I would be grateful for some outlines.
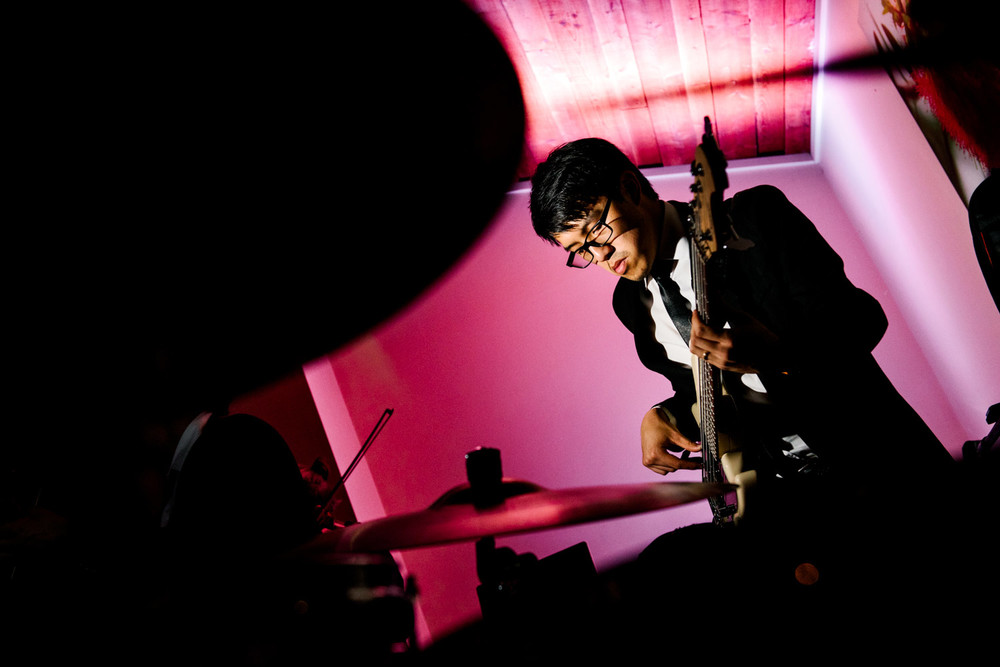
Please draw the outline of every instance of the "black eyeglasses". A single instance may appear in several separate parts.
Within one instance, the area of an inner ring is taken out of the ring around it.
[[[567,267],[585,269],[594,261],[595,257],[590,248],[601,247],[609,243],[613,234],[613,228],[606,222],[610,209],[610,199],[609,199],[599,220],[588,233],[583,244],[579,249],[569,252],[569,257],[567,261]]]

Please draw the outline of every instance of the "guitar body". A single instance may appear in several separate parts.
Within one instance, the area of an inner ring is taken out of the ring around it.
[[[699,400],[692,408],[692,412],[702,431],[702,478],[704,482],[736,484],[736,490],[729,495],[709,499],[714,522],[719,524],[731,522],[740,523],[745,519],[748,505],[751,501],[757,478],[756,470],[749,468],[744,456],[743,440],[737,432],[720,427],[719,422],[732,423],[725,419],[719,419],[719,415],[736,410],[724,388],[714,400],[715,425],[706,429],[702,424],[705,401],[701,399],[699,389]],[[697,381],[699,364],[707,364],[698,357],[692,357],[692,365]],[[715,435],[707,435],[705,430],[711,431]]]
[[[718,497],[709,499],[715,523],[741,522],[746,518],[748,499],[756,482],[756,472],[745,468],[744,454],[738,434],[720,428],[720,421],[732,424],[734,420],[719,420],[725,410],[736,410],[730,399],[724,392],[720,370],[698,357],[693,357],[692,364],[698,397],[694,410],[701,432],[703,481],[735,484],[737,489],[733,497]],[[712,135],[710,120],[706,117],[702,143],[698,147],[691,169],[694,176],[692,214],[687,222],[691,248],[692,277],[699,317],[710,326],[721,328],[725,323],[714,315],[711,301],[712,269],[729,239],[718,223],[723,193],[728,184],[725,172],[726,162]]]

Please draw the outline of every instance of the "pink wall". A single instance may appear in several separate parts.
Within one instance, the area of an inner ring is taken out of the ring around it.
[[[306,368],[308,380],[322,401],[334,400],[339,420],[348,415],[353,425],[333,437],[339,465],[347,465],[385,407],[396,411],[367,457],[367,471],[347,484],[359,521],[424,509],[453,486],[466,482],[463,454],[479,445],[500,448],[506,476],[528,480],[552,489],[662,480],[639,464],[638,423],[648,406],[670,394],[665,381],[640,367],[630,338],[613,314],[609,300],[615,281],[603,271],[573,272],[563,266],[563,254],[533,235],[527,213],[527,191],[512,192],[484,238],[464,259],[404,312],[355,343]],[[806,158],[731,165],[730,176],[734,190],[765,182],[779,186],[807,213],[846,260],[850,277],[881,300],[892,323],[877,355],[945,443],[959,447],[964,434],[917,343],[859,235],[816,164]],[[710,519],[704,502],[630,517],[503,538],[498,543],[542,557],[586,540],[600,569],[632,557],[653,538],[676,527]],[[472,542],[407,550],[396,555],[420,585],[425,642],[478,617],[474,548]],[[679,170],[649,171],[655,187],[666,198],[687,199],[689,175]],[[699,481],[696,472],[670,481]],[[378,498],[365,497],[373,485]]]

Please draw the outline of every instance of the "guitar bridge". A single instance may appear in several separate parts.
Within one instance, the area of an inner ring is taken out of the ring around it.
[[[710,504],[713,516],[713,522],[718,525],[722,525],[734,522],[737,511],[737,507],[733,504],[729,504],[722,497],[710,498]]]

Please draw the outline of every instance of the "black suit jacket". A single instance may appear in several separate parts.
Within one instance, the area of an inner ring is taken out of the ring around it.
[[[884,474],[918,470],[927,465],[948,465],[954,461],[927,426],[891,384],[871,354],[887,329],[887,318],[877,301],[846,278],[843,262],[810,222],[776,187],[760,186],[736,194],[723,205],[724,215],[715,225],[730,224],[739,236],[754,243],[750,249],[718,251],[710,263],[714,316],[737,310],[750,314],[779,336],[791,362],[784,368],[759,374],[768,393],[769,407],[764,411],[743,400],[739,413],[757,433],[768,436],[797,433],[833,467],[851,473]],[[613,297],[615,313],[633,335],[639,358],[645,366],[667,377],[675,394],[661,404],[676,418],[687,436],[697,440],[697,427],[690,412],[696,399],[691,369],[669,360],[653,336],[653,327],[643,283],[620,279]],[[684,218],[688,205],[673,202]],[[740,399],[731,378],[726,378],[727,386]]]

